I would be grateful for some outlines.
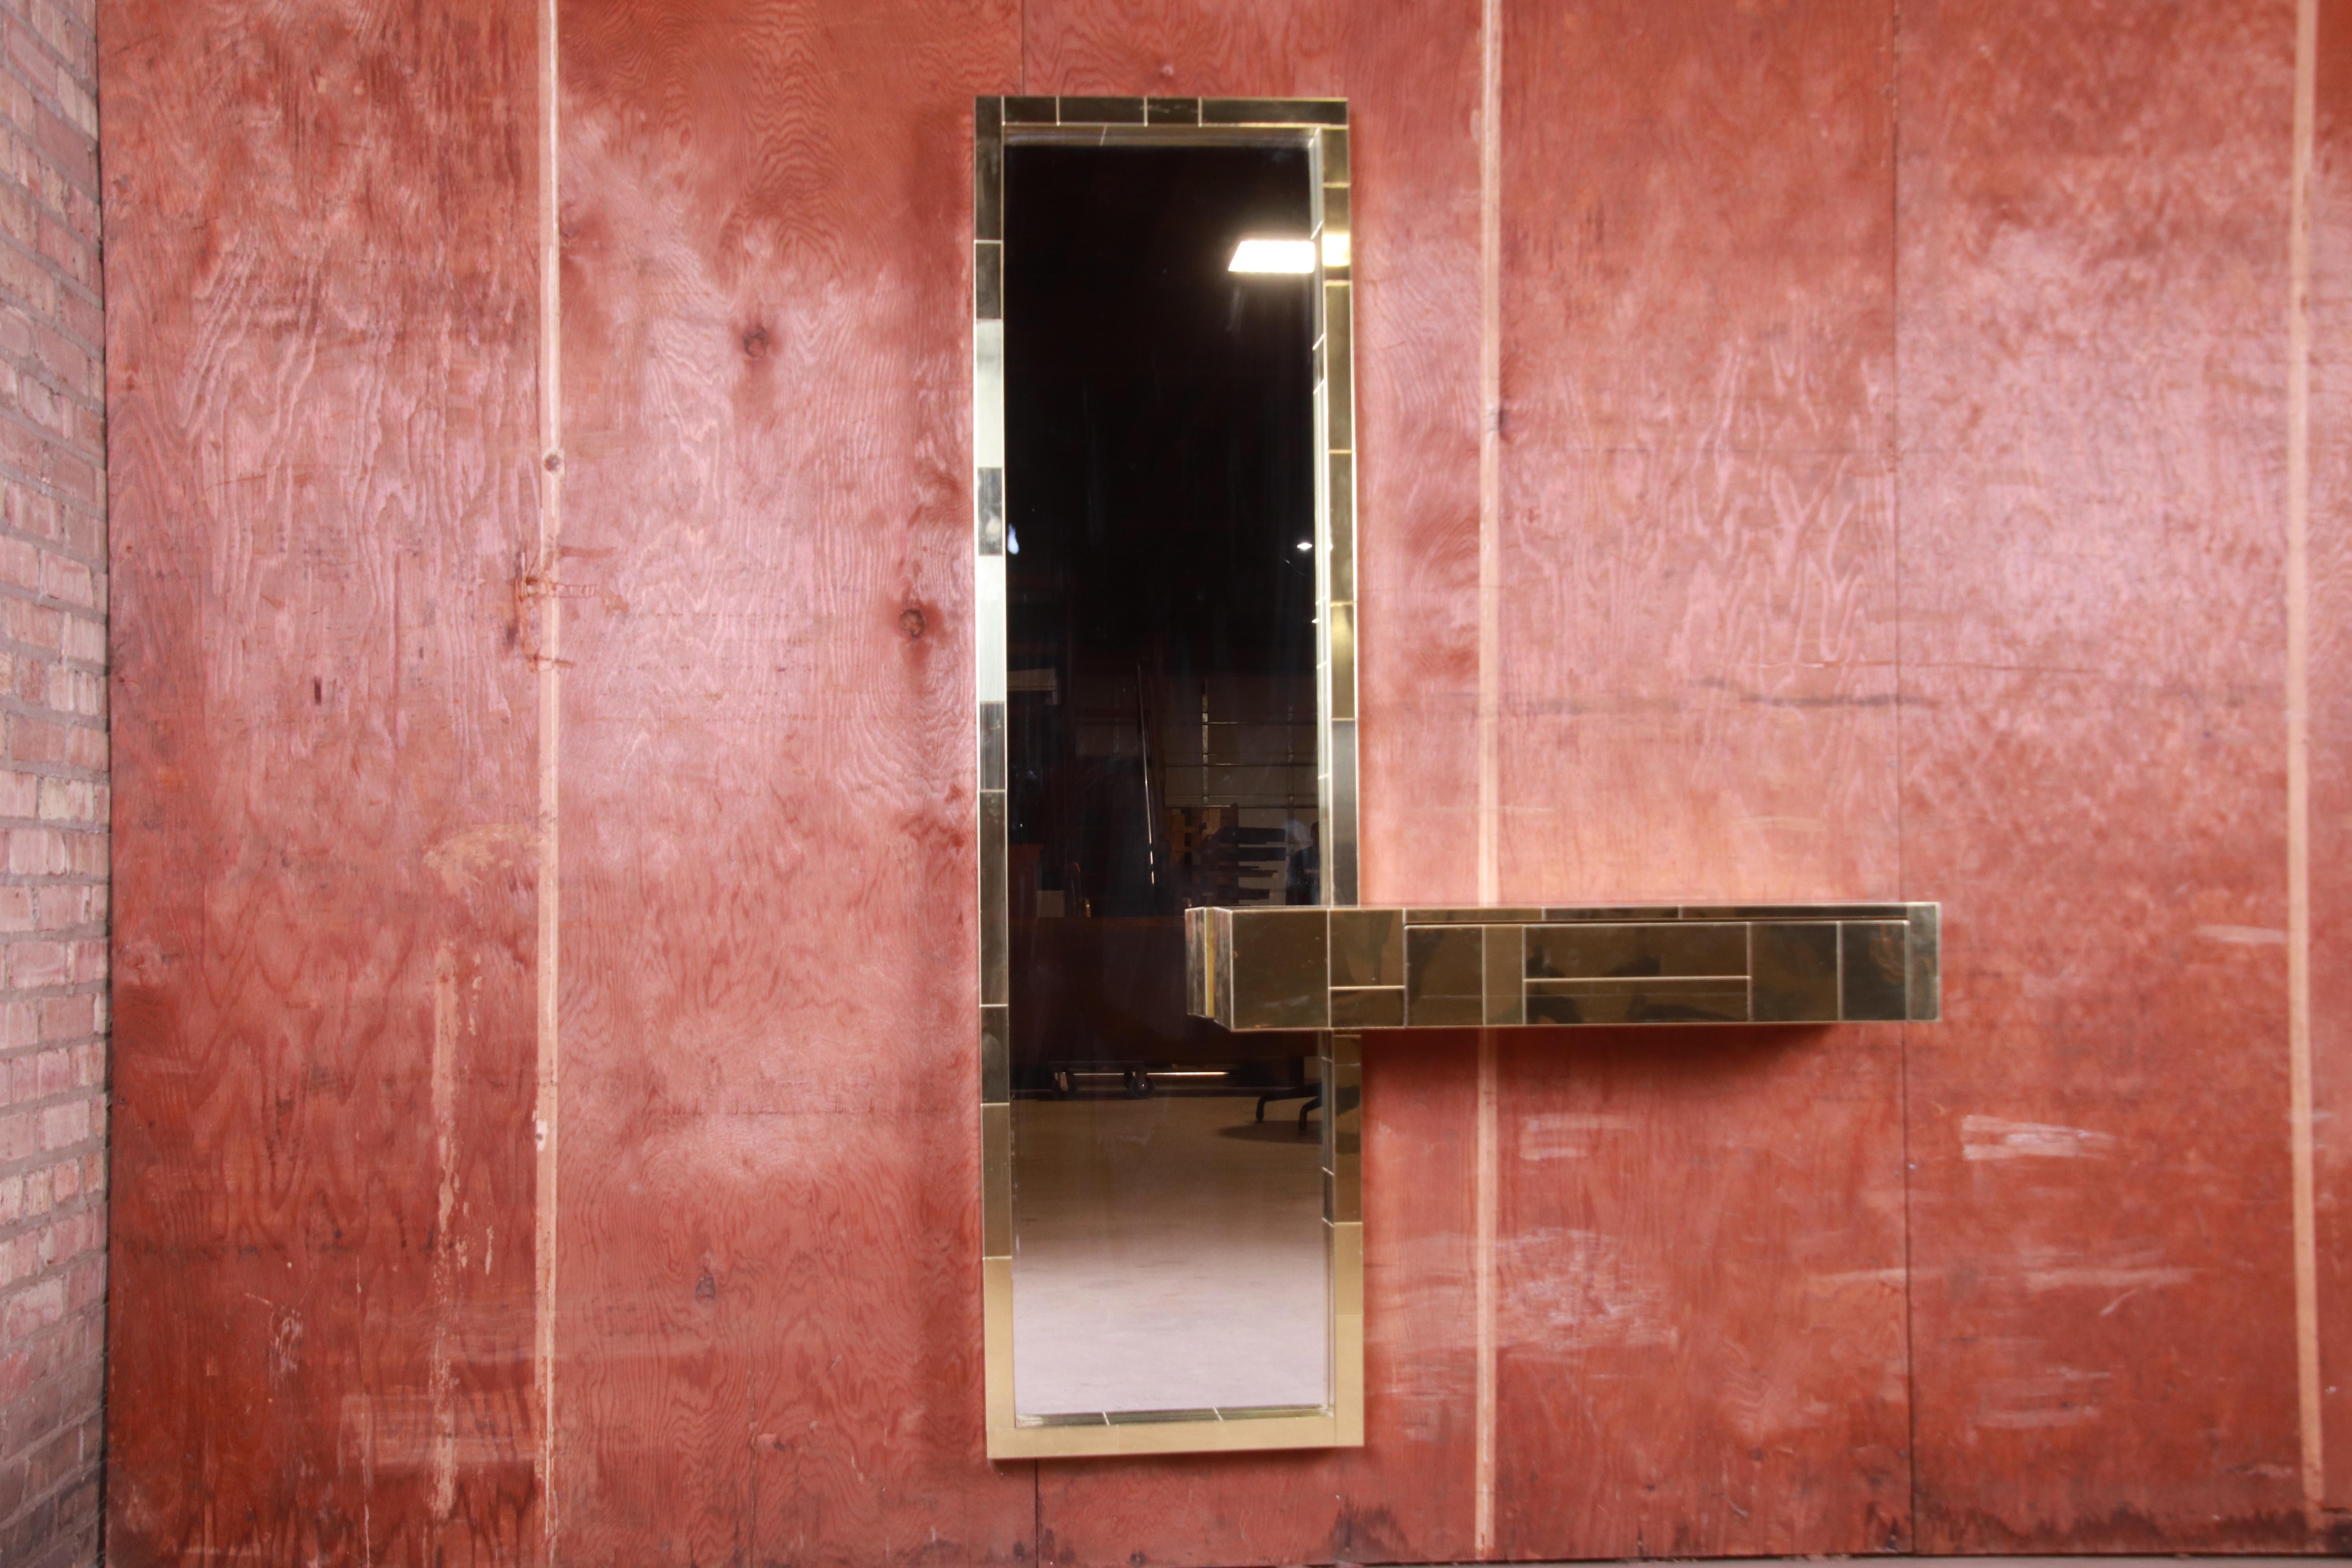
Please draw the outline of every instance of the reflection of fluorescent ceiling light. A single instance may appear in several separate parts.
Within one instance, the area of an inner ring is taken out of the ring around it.
[[[1333,269],[1344,268],[1349,267],[1349,235],[1346,232],[1334,232],[1327,231],[1322,241],[1322,258],[1326,268]]]
[[[1244,238],[1239,242],[1228,268],[1234,273],[1312,274],[1316,266],[1316,245],[1311,239]]]

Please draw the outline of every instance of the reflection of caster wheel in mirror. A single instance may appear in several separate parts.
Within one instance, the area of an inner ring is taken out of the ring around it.
[[[1149,1072],[1139,1069],[1129,1069],[1125,1076],[1126,1092],[1130,1099],[1148,1099],[1155,1090]]]
[[[1055,1098],[1065,1100],[1071,1098],[1074,1093],[1075,1086],[1072,1075],[1067,1070],[1057,1070],[1052,1074],[1052,1089]]]

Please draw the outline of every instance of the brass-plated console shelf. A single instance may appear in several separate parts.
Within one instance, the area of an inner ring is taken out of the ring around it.
[[[1521,1026],[1935,1021],[1939,1012],[1939,905],[1933,903],[1445,909],[1197,908],[1187,911],[1188,1010],[1232,1030],[1362,1029],[1426,1026]]]

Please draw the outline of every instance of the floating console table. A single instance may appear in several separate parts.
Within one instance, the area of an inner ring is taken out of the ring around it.
[[[1459,1026],[1935,1021],[1939,1010],[1939,907],[1937,903],[1592,908],[1386,909],[1300,907],[1196,908],[1187,911],[1188,1011],[1235,1031]]]

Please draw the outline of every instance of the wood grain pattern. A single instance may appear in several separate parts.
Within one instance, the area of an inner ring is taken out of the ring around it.
[[[1860,1025],[1832,1029],[1615,1031],[1595,1037],[1509,1032],[1501,1042],[1497,1529],[1510,1557],[1759,1556],[1907,1550],[1910,1522],[1898,1027]]]
[[[2311,841],[2313,1036],[2325,1494],[2331,1508],[2352,1508],[2352,6],[2344,0],[2321,0],[2317,20],[2311,299],[2311,499],[2309,533]]]
[[[562,756],[562,1123],[556,1374],[560,1558],[564,1563],[1013,1562],[1032,1551],[1034,1471],[982,1458],[970,562],[970,139],[972,94],[1011,89],[1019,61],[1014,5],[906,0],[843,11],[764,0],[575,0],[562,12],[566,623]]]
[[[537,1532],[529,1358],[530,1312],[531,675],[520,648],[515,583],[534,530],[535,268],[509,220],[532,203],[533,21],[527,3],[425,8],[359,0],[304,6],[121,1],[104,14],[117,893],[109,1476],[110,1562],[510,1563]]]
[[[1358,381],[1360,583],[1366,611],[1360,632],[1364,900],[1475,897],[1478,286],[1476,0],[1415,0],[1370,11],[1311,0],[1238,5],[1221,0],[1170,5],[1084,0],[1032,0],[1027,8],[1027,91],[1345,96],[1350,100]],[[1076,1563],[1227,1563],[1442,1560],[1467,1556],[1471,1547],[1473,1045],[1467,1037],[1433,1036],[1366,1044],[1367,1447],[1355,1453],[1042,1468],[1038,1519],[1043,1561]]]
[[[2291,0],[2148,11],[1979,0],[1905,7],[1901,188],[1906,889],[1933,887],[1945,900],[1945,1024],[1909,1037],[1918,1541],[1928,1551],[2250,1550],[2309,1546],[2299,1478],[2286,1067],[2284,617],[2287,212],[2294,26]]]
[[[1786,900],[1890,897],[1895,878],[1893,587],[1890,9],[1882,0],[1665,9],[1637,4],[1529,4],[1510,9],[1505,36],[1503,673],[1504,902],[1685,896]]]
[[[1894,707],[1892,9],[1883,2],[1665,8],[1613,3],[1507,5],[1503,163],[1502,899],[1886,898],[1898,884]],[[1883,1552],[1909,1545],[1900,1031],[1856,1027],[1715,1036],[1513,1037],[1500,1056],[1497,1545],[1509,1557]]]

